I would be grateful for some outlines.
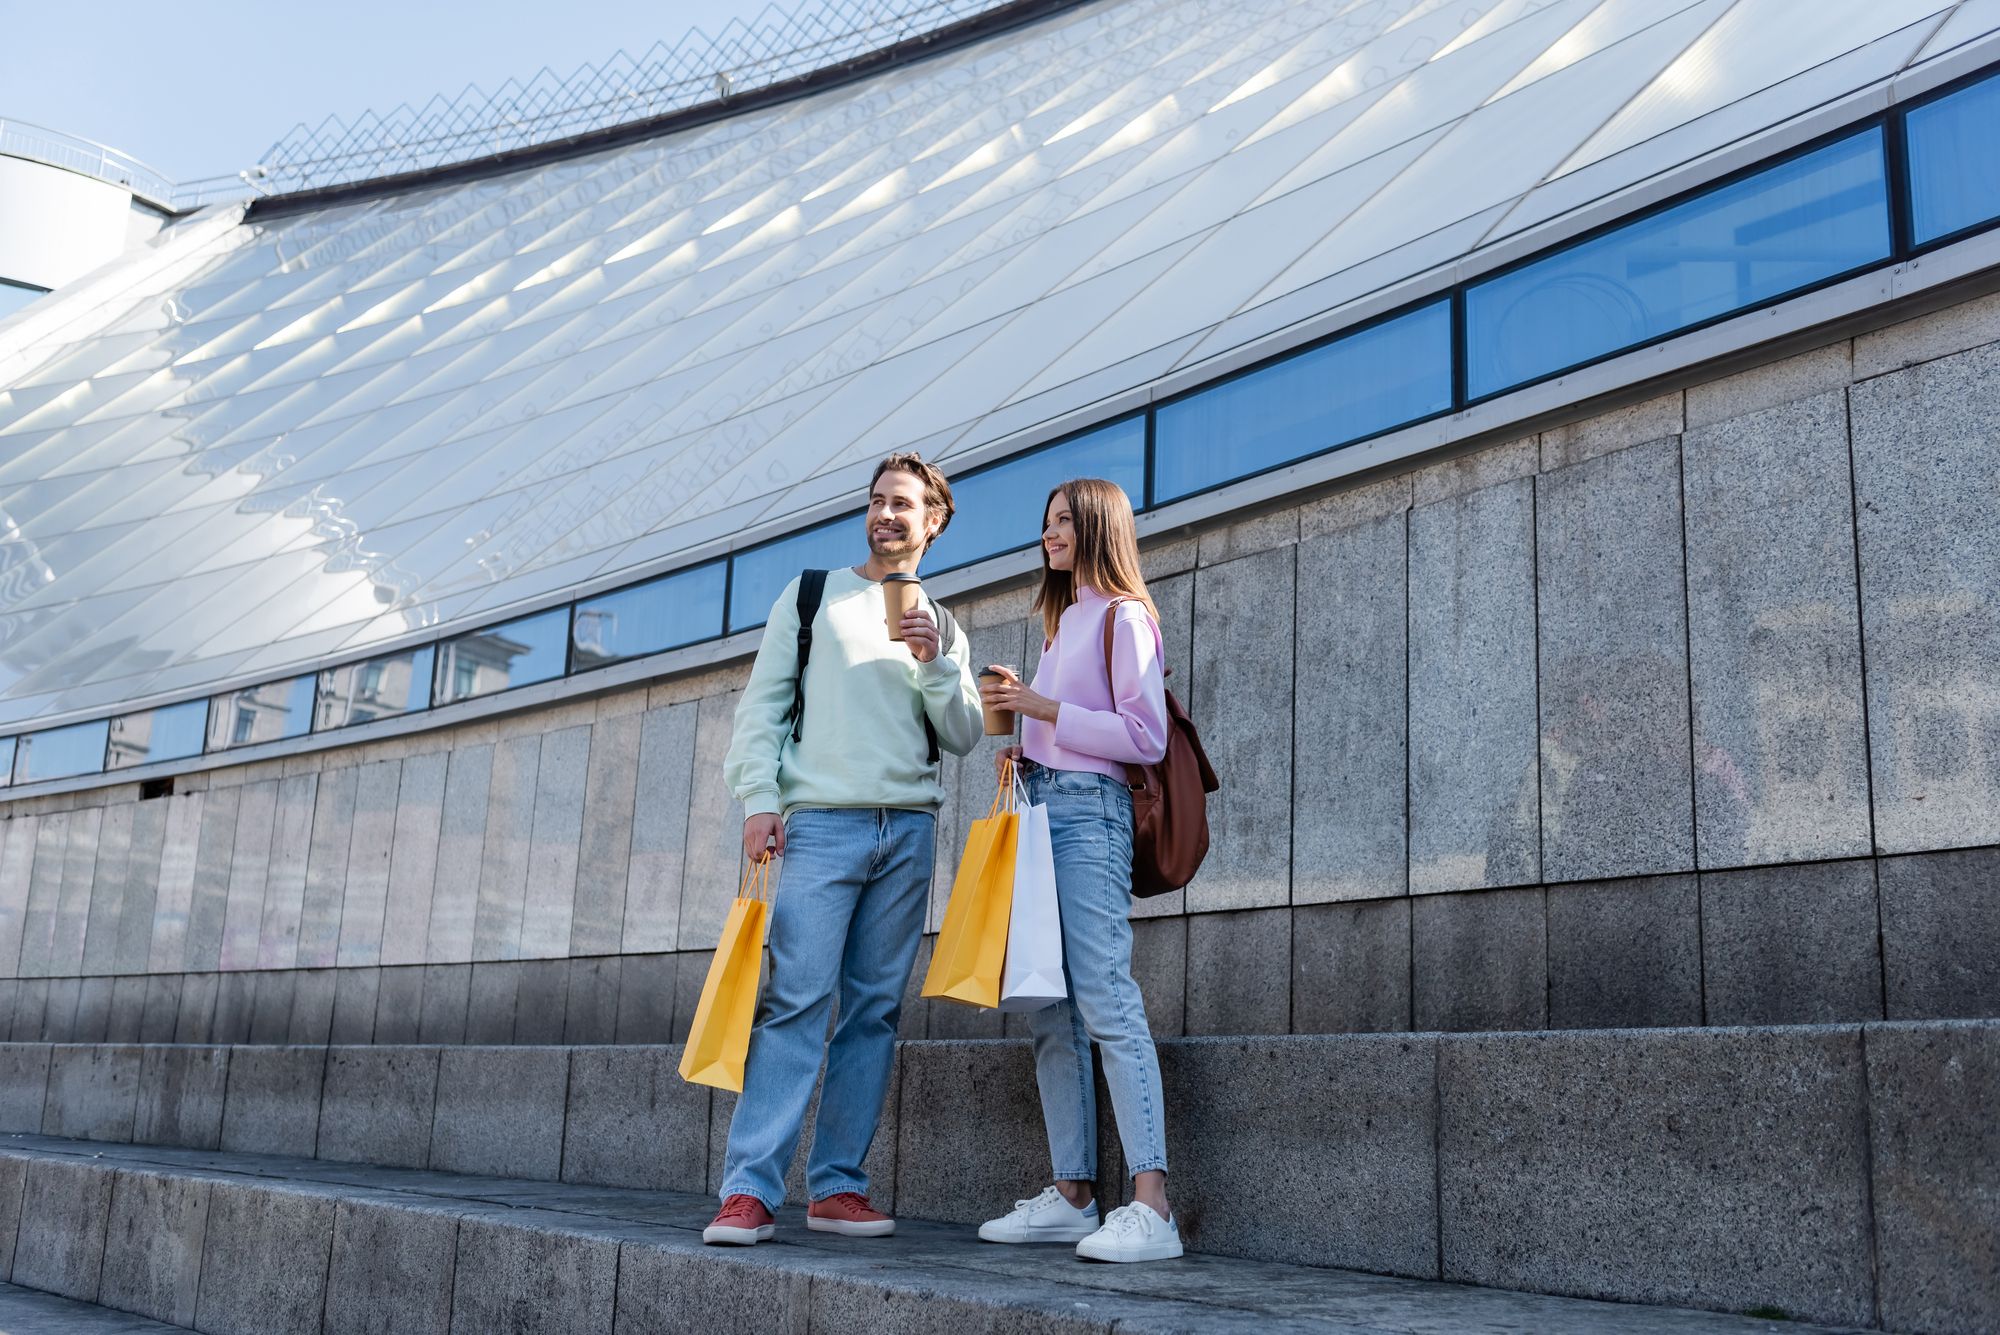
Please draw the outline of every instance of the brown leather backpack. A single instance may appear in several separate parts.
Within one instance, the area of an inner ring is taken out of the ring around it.
[[[1181,889],[1193,879],[1210,845],[1204,798],[1220,786],[1189,715],[1171,691],[1167,691],[1168,741],[1166,753],[1158,764],[1126,766],[1133,803],[1132,893],[1136,897],[1150,897]],[[1113,599],[1105,612],[1103,660],[1114,700],[1116,692],[1111,665],[1112,642],[1117,605],[1130,599]]]

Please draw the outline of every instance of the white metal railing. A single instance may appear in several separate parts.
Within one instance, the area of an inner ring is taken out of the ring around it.
[[[297,191],[430,169],[728,100],[931,33],[1007,4],[1012,0],[800,0],[788,15],[772,4],[754,26],[736,18],[713,39],[695,28],[675,47],[661,42],[637,58],[623,52],[559,78],[546,68],[525,82],[510,80],[490,95],[473,85],[455,98],[434,97],[419,108],[404,104],[384,114],[366,112],[349,120],[331,116],[316,126],[299,125],[270,148],[260,163],[233,174],[178,183],[126,154],[96,142],[21,121],[0,119],[0,153],[57,165],[129,189],[137,197],[169,211],[184,212],[212,202]]]

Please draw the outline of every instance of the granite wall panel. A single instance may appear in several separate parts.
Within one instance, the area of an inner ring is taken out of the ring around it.
[[[567,955],[573,919],[592,727],[576,726],[547,733],[542,740],[537,774],[520,945],[521,957],[543,959]]]
[[[641,716],[636,778],[633,793],[626,882],[623,893],[619,948],[626,953],[674,950],[678,939],[684,868],[688,844],[690,799],[696,777],[693,767],[697,706],[693,701],[650,709]],[[607,790],[607,808],[615,808],[615,782]],[[604,832],[586,832],[595,847]]]
[[[402,760],[393,823],[380,959],[385,966],[425,962],[438,864],[441,825],[450,752],[435,751]]]
[[[1689,742],[1688,661],[1678,440],[1670,439],[1617,452],[1545,475],[1538,481],[1536,526],[1541,745],[1542,871],[1550,881],[1586,880],[1681,870],[1693,867],[1693,808]]]
[[[52,935],[49,970],[53,975],[80,974],[89,902],[106,808],[85,806],[72,812],[63,861],[63,873]]]
[[[46,978],[50,976],[57,905],[59,901],[69,829],[73,812],[63,811],[41,815],[35,832],[36,842],[24,915],[19,967],[20,977]]]
[[[123,904],[111,968],[124,975],[148,972],[157,915],[160,908],[159,895],[163,869],[163,849],[170,809],[168,801],[153,799],[135,803],[133,823],[127,857]]]
[[[1534,494],[1532,481],[1520,479],[1413,509],[1410,516],[1409,601],[1410,891],[1419,894],[1539,882],[1541,875],[1535,620]]]
[[[118,938],[129,877],[130,849],[137,804],[126,802],[104,807],[97,851],[88,898],[80,971],[90,974],[105,974],[115,970]]]
[[[1991,428],[2000,411],[2000,345],[1990,345],[1863,382],[1849,392],[1877,852],[1900,853],[2000,843],[2000,437]]]
[[[401,782],[402,761],[388,760],[358,766],[350,837],[345,856],[345,886],[340,905],[336,961],[343,968],[381,963],[385,942],[385,920]]]
[[[1692,685],[1697,852],[1702,868],[1866,855],[1870,847],[1867,758],[1845,394],[1834,392],[1689,432],[1684,443],[1687,567]]]
[[[1289,903],[1291,890],[1292,726],[1294,639],[1288,628],[1293,615],[1297,548],[1285,547],[1198,570],[1195,577],[1194,682],[1189,712],[1200,722],[1205,747],[1222,785],[1208,800],[1210,848],[1200,873],[1188,890],[1188,907],[1200,911],[1262,907]]]
[[[589,751],[576,862],[575,890],[566,953],[573,955],[615,954],[621,947],[636,805],[643,713],[632,713],[598,720],[589,731]]]
[[[308,905],[309,860],[316,841],[316,808],[322,801],[330,808],[345,789],[351,806],[352,770],[342,770],[328,775],[324,792],[317,772],[286,776],[278,784],[275,820],[271,840],[256,966],[269,969],[288,969],[300,963],[313,963],[311,948],[302,949],[302,934],[310,931],[316,936],[320,923],[306,924],[309,907],[323,916],[324,903]],[[317,890],[322,901],[326,887],[323,876]]]
[[[507,738],[495,745],[472,937],[473,959],[515,959],[520,957],[520,935],[527,888],[528,856],[532,835],[537,773],[543,736],[532,734]]]
[[[259,952],[259,937],[271,856],[279,783],[274,779],[241,785],[240,804],[234,826],[234,849],[229,861],[227,900],[220,945],[220,967],[226,971],[255,968]]]
[[[1407,514],[1401,513],[1311,539],[1300,545],[1296,626],[1297,695],[1292,723],[1295,764],[1292,799],[1293,903],[1374,899],[1406,893],[1408,853],[1406,824],[1408,691]]]
[[[338,963],[343,903],[346,893],[360,775],[359,767],[347,766],[321,774],[311,820],[310,845],[298,947],[298,964],[308,967],[330,967]]]
[[[732,734],[734,714],[741,691],[702,697],[697,705],[685,876],[678,933],[682,945],[714,947],[737,889],[743,865],[742,843],[743,809],[722,781],[722,766]]]
[[[40,819],[32,814],[8,819],[0,832],[5,844],[0,844],[0,976],[16,977],[20,963],[28,900]]]
[[[198,973],[218,969],[226,918],[226,909],[234,845],[244,789],[234,787],[209,790],[202,794],[194,871],[190,886],[190,907],[181,966],[187,972]]]
[[[444,793],[426,958],[431,963],[465,963],[473,958],[474,930],[495,753],[492,743],[454,749],[450,754]]]

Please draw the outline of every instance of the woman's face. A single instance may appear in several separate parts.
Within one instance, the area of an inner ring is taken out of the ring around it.
[[[1069,502],[1063,493],[1059,492],[1051,499],[1046,513],[1042,541],[1050,568],[1059,571],[1071,571],[1074,563],[1074,529]]]

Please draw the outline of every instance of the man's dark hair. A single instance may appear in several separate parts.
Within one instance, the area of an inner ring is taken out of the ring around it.
[[[889,471],[906,472],[916,477],[923,483],[926,508],[942,511],[944,517],[936,536],[941,536],[948,526],[956,510],[950,487],[943,473],[915,452],[898,452],[883,458],[876,466],[870,482],[871,495],[882,474]]]

